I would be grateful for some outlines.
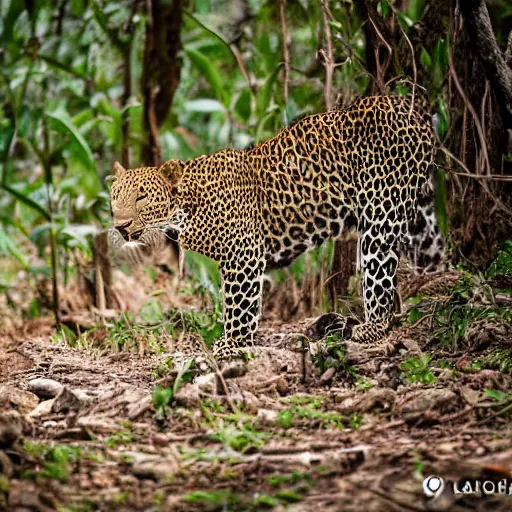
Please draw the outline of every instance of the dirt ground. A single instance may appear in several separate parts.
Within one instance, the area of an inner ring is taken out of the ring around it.
[[[383,345],[365,347],[349,343],[336,369],[331,367],[320,347],[306,342],[304,334],[312,320],[264,323],[258,337],[257,356],[235,374],[199,373],[193,380],[170,363],[171,352],[103,351],[93,347],[74,348],[61,341],[56,343],[48,317],[28,323],[23,330],[5,331],[0,337],[0,509],[15,512],[42,511],[243,511],[247,510],[306,511],[512,511],[512,495],[454,494],[452,482],[476,484],[474,479],[500,481],[506,478],[512,484],[512,430],[510,392],[512,388],[511,374],[469,364],[479,359],[498,336],[511,338],[506,324],[485,328],[485,341],[450,349],[433,348],[427,320],[394,328]],[[422,482],[429,474],[444,478],[445,487],[432,498],[426,497]],[[155,386],[177,387],[172,401],[155,398]],[[436,363],[419,364],[421,352],[434,350]]]

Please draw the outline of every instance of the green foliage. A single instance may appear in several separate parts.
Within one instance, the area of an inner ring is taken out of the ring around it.
[[[410,383],[414,383],[418,382],[424,384],[429,384],[435,381],[435,377],[433,373],[431,364],[432,358],[429,354],[423,353],[418,356],[414,356],[408,357],[405,361],[401,363],[401,367],[402,371],[401,375],[401,379]]]
[[[293,406],[280,411],[277,418],[277,425],[283,428],[287,429],[305,420],[314,420],[319,422],[321,427],[326,428],[343,428],[343,418],[339,413],[332,411],[322,411],[323,397],[298,395],[284,399],[281,402],[293,404]]]
[[[262,432],[259,432],[253,429],[251,425],[246,425],[242,428],[239,428],[232,423],[224,424],[220,421],[217,427],[217,431],[211,434],[211,439],[221,442],[228,448],[240,453],[245,453],[252,450],[257,450],[262,448],[268,435]]]
[[[512,277],[512,241],[505,241],[501,246],[500,250],[497,256],[490,266],[487,272],[487,277],[490,279],[494,279],[500,277]]]
[[[73,465],[77,463],[81,456],[81,452],[80,448],[66,445],[56,445],[53,447],[43,444],[33,444],[27,441],[23,447],[26,452],[41,461],[40,468],[36,470],[29,470],[24,473],[24,478],[36,478],[40,477],[57,480],[63,483],[67,482]]]
[[[485,356],[485,360],[482,362],[487,368],[496,369],[504,373],[512,374],[512,348],[505,347],[501,348],[496,348],[491,350],[489,354]]]
[[[104,444],[111,449],[116,449],[118,446],[131,443],[134,439],[133,433],[127,430],[123,430],[114,433],[103,440]]]
[[[172,402],[177,392],[184,383],[192,381],[193,373],[191,370],[194,362],[194,358],[189,358],[180,370],[177,375],[172,388],[166,387],[156,386],[153,391],[152,395],[153,405],[157,412],[157,418],[162,419],[169,414]]]
[[[485,395],[489,398],[498,403],[505,403],[512,399],[512,395],[509,393],[494,389],[486,389],[485,391]]]
[[[218,510],[220,508],[224,510],[228,510],[239,503],[239,497],[235,494],[228,490],[217,490],[215,491],[193,491],[184,496],[183,500],[192,503],[200,504],[206,507],[206,510],[213,509]]]

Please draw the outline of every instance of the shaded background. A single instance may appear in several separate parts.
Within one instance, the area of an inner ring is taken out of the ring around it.
[[[95,268],[103,266],[107,306],[119,307],[109,290],[110,270],[96,233],[110,224],[108,193],[104,180],[116,159],[128,167],[156,164],[170,158],[188,159],[226,147],[243,148],[263,140],[293,120],[338,104],[344,106],[361,94],[410,91],[414,80],[427,90],[441,139],[461,165],[440,153],[436,181],[436,213],[453,260],[483,270],[497,254],[499,243],[510,237],[511,186],[500,176],[510,174],[510,131],[512,115],[511,45],[506,43],[512,24],[512,7],[505,0],[456,2],[420,0],[378,1],[373,0],[333,1],[195,0],[104,1],[75,0],[1,0],[0,164],[2,171],[0,189],[0,285],[7,295],[4,312],[14,309],[28,319],[52,307],[59,318],[59,290],[78,276],[97,307]],[[354,272],[355,240],[344,244],[329,245],[295,262],[290,269],[274,274],[274,282],[282,284],[278,302],[283,316],[314,312],[348,293],[348,279]],[[188,255],[188,273],[209,276],[207,288],[215,290],[218,284],[214,266],[194,255]],[[22,302],[16,298],[18,284],[28,285],[30,291]],[[462,175],[446,172],[449,167]]]

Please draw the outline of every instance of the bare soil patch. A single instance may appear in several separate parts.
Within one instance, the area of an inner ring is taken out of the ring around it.
[[[362,346],[350,342],[326,355],[323,343],[311,343],[304,334],[314,318],[304,318],[303,312],[285,322],[276,313],[264,315],[267,321],[260,330],[255,358],[222,379],[214,373],[184,371],[191,338],[183,333],[160,340],[158,333],[144,338],[138,329],[123,331],[118,325],[88,329],[87,344],[67,341],[51,328],[51,319],[43,317],[0,335],[0,509],[12,512],[43,511],[257,511],[423,511],[512,510],[511,495],[454,494],[451,483],[474,479],[501,481],[512,476],[512,376],[505,361],[512,342],[511,327],[500,316],[477,319],[459,337],[458,345],[443,346],[432,334],[432,317],[426,304],[424,317],[401,322],[382,344]],[[440,305],[450,299],[438,287],[457,281],[453,273],[428,279],[417,277],[404,282],[414,294],[431,290]],[[182,296],[160,276],[146,283],[147,289],[159,289],[172,308],[206,308]],[[445,490],[434,498],[426,498],[422,480],[430,474],[445,478]],[[93,323],[96,313],[92,310],[69,312],[71,317]],[[498,349],[502,366],[483,364]],[[130,290],[140,308],[149,296]],[[113,332],[122,337],[124,345],[113,343]]]
[[[14,511],[39,510],[305,510],[431,510],[431,505],[423,493],[422,475],[436,474],[458,482],[461,478],[507,477],[512,469],[511,421],[482,394],[487,387],[511,390],[511,375],[489,370],[472,373],[435,370],[437,379],[431,384],[404,384],[399,377],[404,356],[422,347],[422,331],[404,327],[393,331],[388,340],[401,348],[390,354],[378,346],[349,349],[352,365],[321,373],[301,346],[306,322],[274,325],[262,329],[257,358],[249,363],[246,374],[227,380],[228,395],[219,394],[213,373],[182,386],[165,417],[158,414],[152,402],[152,388],[161,378],[154,372],[170,354],[144,355],[125,353],[104,356],[96,350],[78,350],[40,338],[18,339],[3,337],[2,389],[4,393],[33,395],[30,411],[13,398],[12,408],[20,413],[9,421],[21,423],[19,439],[3,445],[3,509]],[[448,490],[437,501],[436,510],[511,510],[512,497],[458,495]],[[33,385],[35,379],[53,379],[69,392],[69,396],[49,398]]]

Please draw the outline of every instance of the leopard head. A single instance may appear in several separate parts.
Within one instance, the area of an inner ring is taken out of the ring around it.
[[[175,229],[179,234],[183,228],[182,214],[177,204],[178,186],[181,180],[183,169],[183,162],[179,160],[170,160],[158,167],[143,167],[127,170],[117,161],[114,165],[114,175],[109,178],[112,183],[110,194],[114,226],[123,236],[127,240],[137,240],[145,228]]]

